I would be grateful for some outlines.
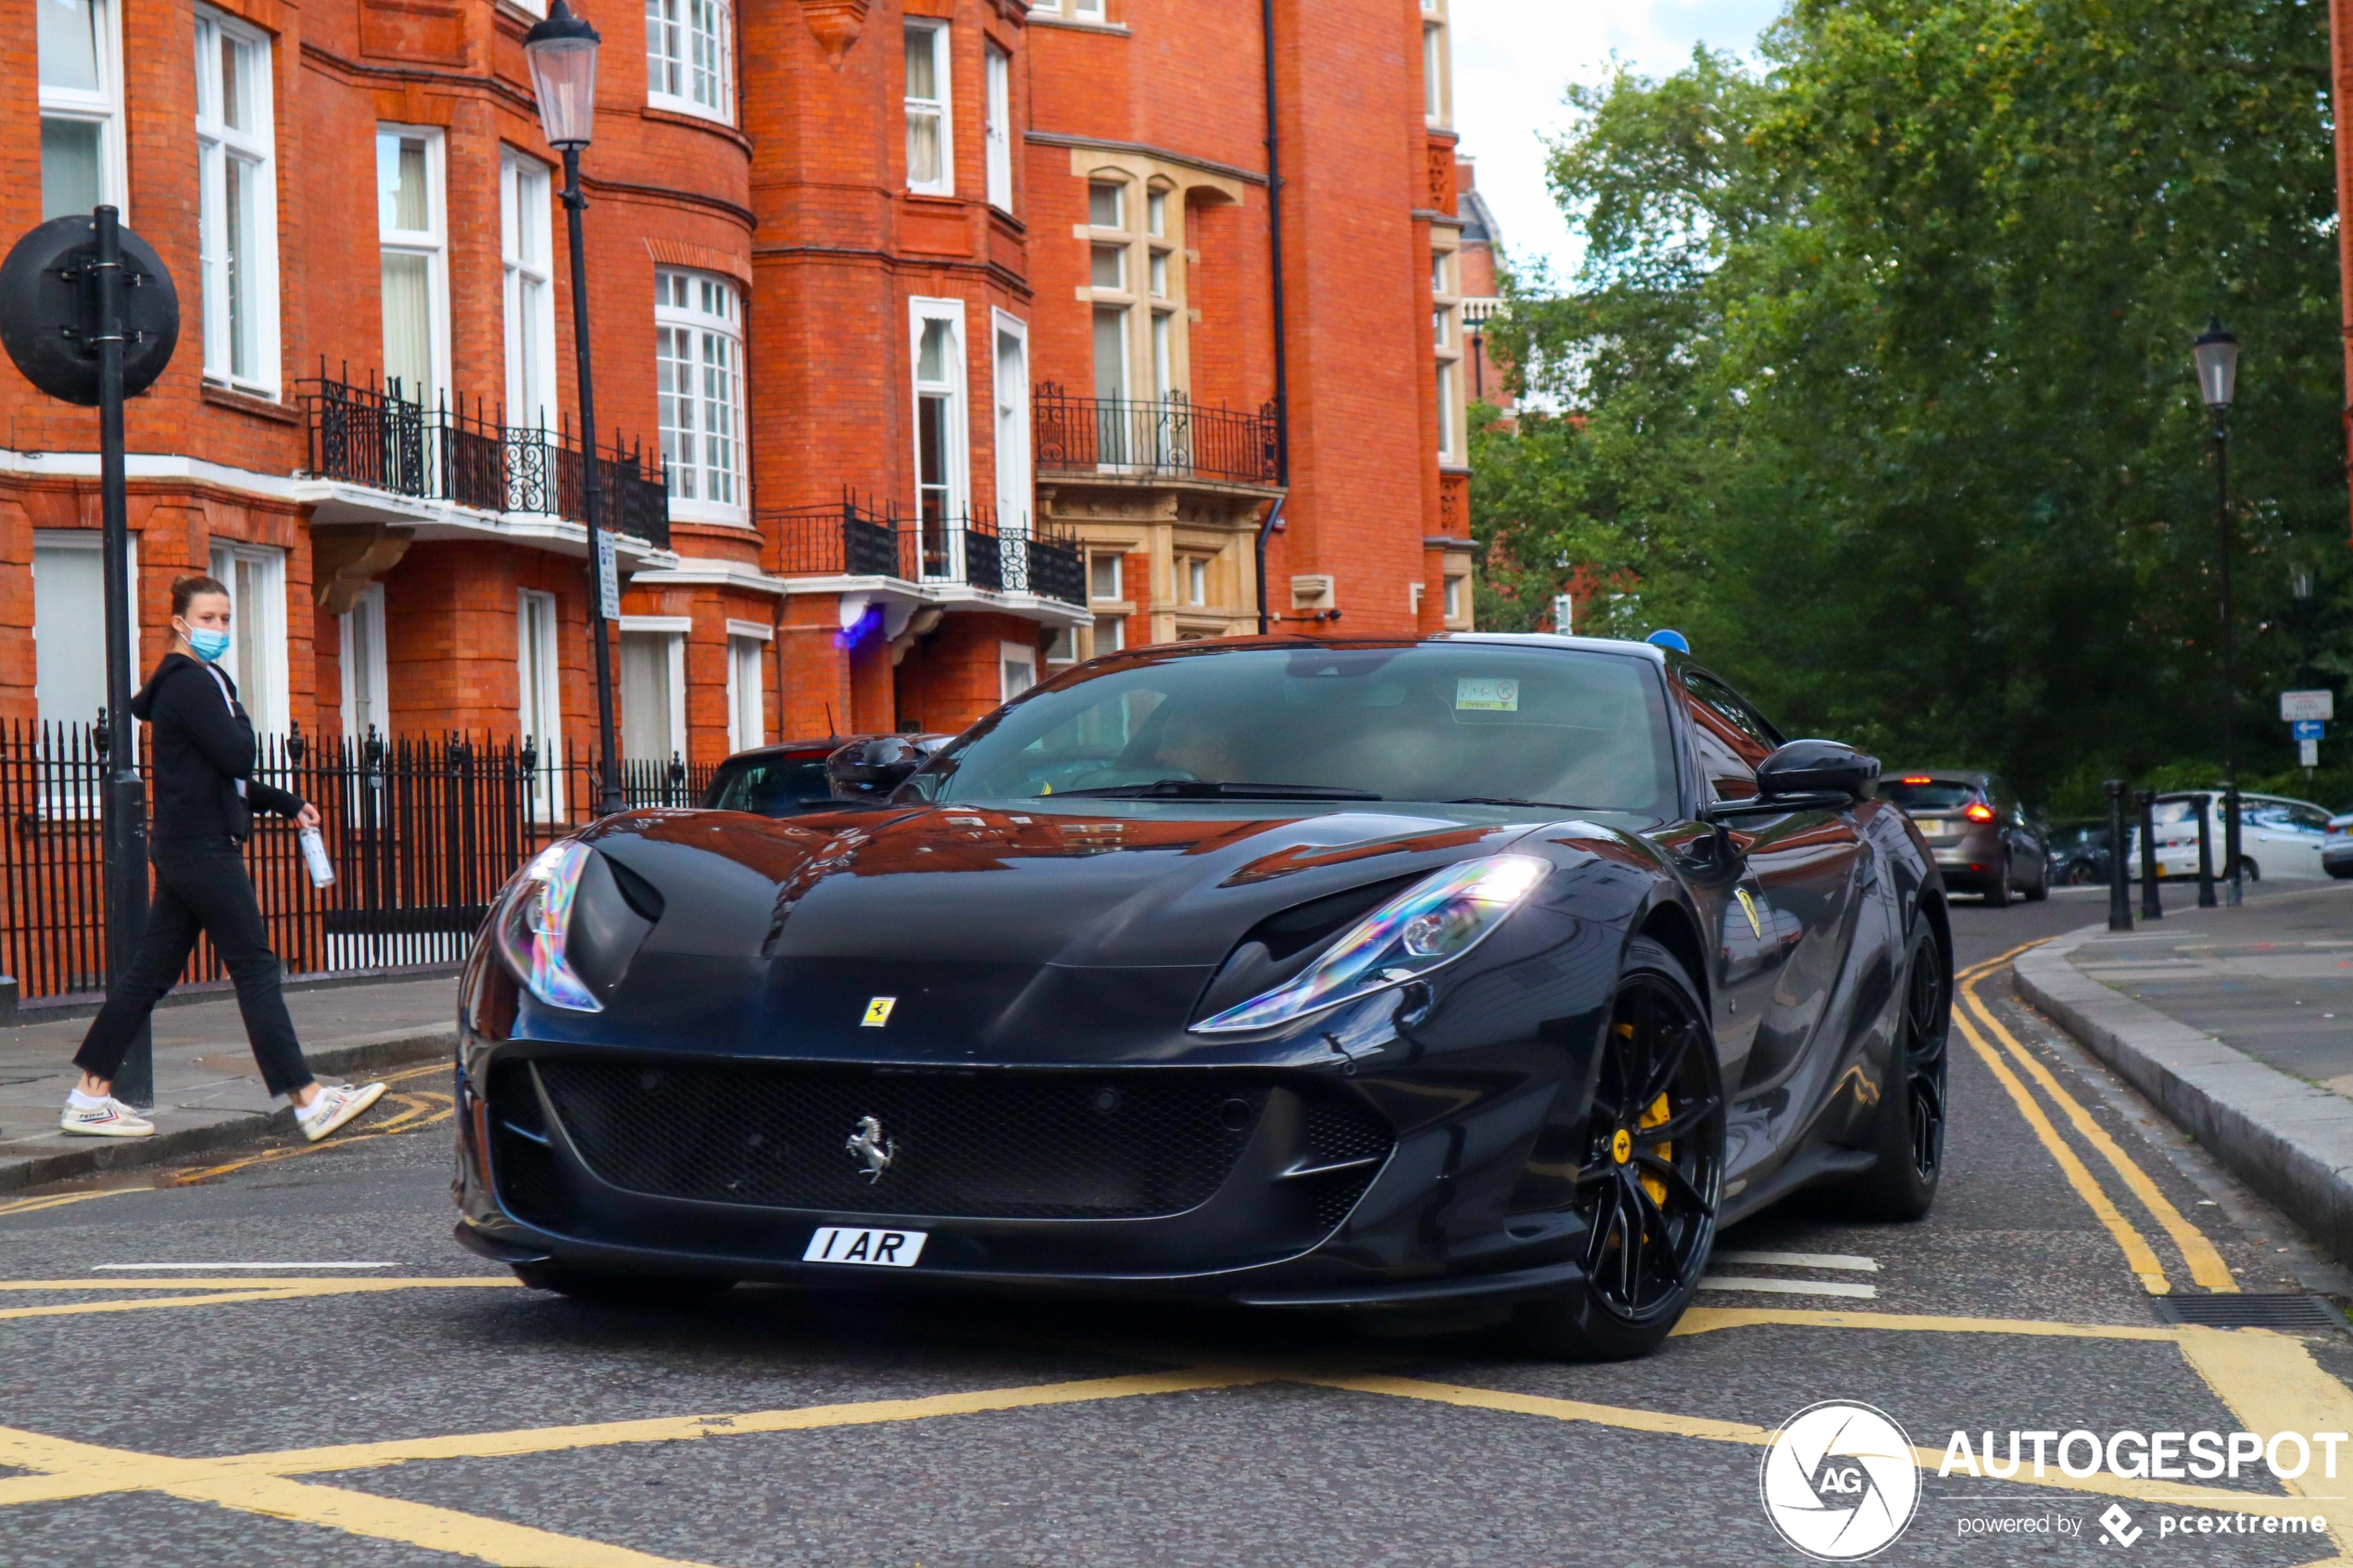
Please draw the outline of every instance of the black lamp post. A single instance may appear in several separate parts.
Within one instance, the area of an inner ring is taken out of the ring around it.
[[[1469,341],[1468,346],[1475,379],[1474,400],[1483,401],[1483,330],[1488,316],[1483,309],[1474,314],[1474,307],[1466,303],[1460,307],[1463,329]]]
[[[2214,315],[2192,346],[2200,395],[2212,417],[2216,485],[2216,514],[2220,548],[2221,632],[2223,734],[2225,754],[2224,859],[2228,905],[2238,906],[2242,897],[2240,800],[2236,776],[2234,656],[2234,621],[2232,592],[2233,534],[2227,491],[2227,416],[2233,400],[2239,344]]]
[[[524,48],[547,141],[561,153],[565,178],[561,199],[567,210],[575,350],[582,436],[583,494],[588,545],[589,603],[588,608],[599,721],[599,815],[609,815],[623,809],[617,752],[608,623],[608,603],[617,608],[616,558],[610,533],[601,527],[601,487],[598,463],[582,215],[586,204],[579,183],[579,154],[591,141],[597,56],[600,39],[592,25],[573,13],[564,0],[553,0],[549,13],[524,34]]]

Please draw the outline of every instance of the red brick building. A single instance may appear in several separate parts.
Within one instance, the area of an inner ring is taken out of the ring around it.
[[[1256,0],[585,0],[602,36],[596,140],[583,157],[599,464],[627,581],[616,665],[625,753],[705,763],[756,741],[852,730],[959,727],[1064,660],[1123,645],[1325,624],[1377,633],[1468,625],[1462,297],[1492,288],[1464,271],[1442,0],[1276,0],[1270,42]],[[46,0],[0,25],[0,47],[36,65],[38,97],[0,110],[0,232],[112,200],[175,275],[185,325],[171,370],[128,412],[141,665],[163,647],[171,578],[207,569],[232,583],[240,629],[229,661],[264,728],[320,734],[473,730],[584,748],[593,734],[569,254],[521,46],[535,14],[515,0]],[[0,718],[86,721],[102,700],[94,413],[43,397],[6,367],[0,386]]]

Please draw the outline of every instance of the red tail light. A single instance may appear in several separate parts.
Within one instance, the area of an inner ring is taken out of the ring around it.
[[[1905,785],[1924,784],[1934,783],[1933,779],[1926,775],[1908,775],[1901,778],[1898,782]]]
[[[1994,822],[1996,813],[1991,807],[1982,803],[1975,803],[1965,808],[1963,814],[1969,821],[1982,823]]]

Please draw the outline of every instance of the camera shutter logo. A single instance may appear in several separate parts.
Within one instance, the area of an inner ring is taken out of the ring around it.
[[[1852,1561],[1869,1557],[1898,1538],[1910,1523],[1919,1498],[1919,1470],[1908,1437],[1893,1419],[1872,1407],[1843,1401],[1826,1401],[1803,1409],[1785,1423],[1768,1446],[1760,1469],[1760,1493],[1767,1516],[1788,1543],[1809,1557],[1826,1561]]]

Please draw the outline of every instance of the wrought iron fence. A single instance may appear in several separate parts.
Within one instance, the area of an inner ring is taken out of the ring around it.
[[[1033,433],[1038,471],[1191,478],[1254,485],[1274,485],[1278,472],[1277,416],[1271,401],[1255,413],[1194,405],[1180,392],[1151,399],[1111,399],[1070,396],[1055,383],[1038,385],[1033,397]]]
[[[377,385],[330,377],[322,360],[320,377],[302,383],[308,421],[308,470],[318,475],[417,498],[442,500],[490,511],[547,514],[580,522],[585,520],[584,460],[578,437],[567,429],[509,426],[490,415],[482,400],[425,405],[421,395],[410,398],[397,380]],[[670,543],[666,480],[658,453],[649,461],[640,445],[625,449],[617,445],[597,454],[607,524],[661,548]]]
[[[504,882],[535,850],[594,815],[598,794],[590,761],[567,744],[560,757],[541,757],[531,745],[461,734],[317,740],[296,734],[265,738],[257,776],[316,804],[337,880],[323,889],[310,885],[292,822],[260,818],[245,855],[275,952],[289,973],[343,972],[458,961]],[[0,972],[15,976],[23,999],[98,991],[106,985],[102,813],[107,761],[104,726],[0,722]],[[675,760],[623,762],[622,787],[627,806],[694,806],[715,769]],[[182,980],[218,980],[225,973],[208,942],[194,955]]]
[[[1085,603],[1084,565],[1076,540],[1056,528],[1001,529],[988,517],[960,518],[921,512],[905,518],[847,495],[840,503],[761,511],[757,520],[762,532],[779,542],[786,574],[895,577],[912,583],[961,583],[992,592],[1032,594],[1073,604]]]

